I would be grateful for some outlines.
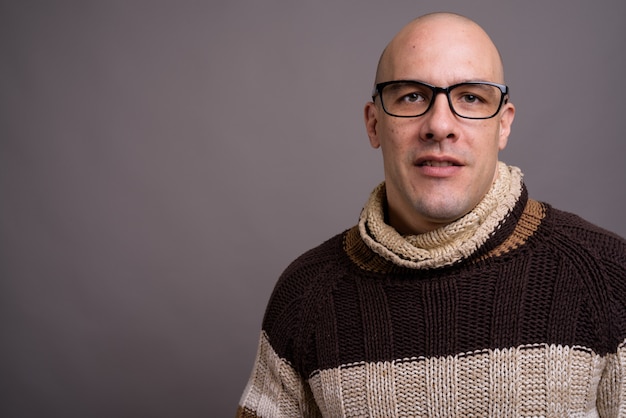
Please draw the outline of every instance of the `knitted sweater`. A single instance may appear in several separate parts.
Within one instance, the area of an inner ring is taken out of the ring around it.
[[[500,178],[473,212],[447,227],[423,235],[404,237],[384,222],[385,184],[375,189],[361,215],[359,224],[299,257],[284,271],[275,288],[265,314],[255,366],[236,413],[240,417],[449,417],[553,417],[574,416],[626,417],[626,241],[575,216],[529,198],[519,172],[500,163]]]

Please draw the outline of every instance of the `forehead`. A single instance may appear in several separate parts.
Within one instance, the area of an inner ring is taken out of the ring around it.
[[[381,82],[396,79],[415,79],[443,86],[465,81],[484,81],[503,82],[502,66],[497,49],[488,36],[481,28],[472,23],[443,21],[417,25],[407,28],[399,33],[389,45],[381,61]]]

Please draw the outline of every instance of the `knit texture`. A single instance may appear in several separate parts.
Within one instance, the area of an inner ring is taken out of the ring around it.
[[[372,193],[361,215],[359,222],[359,230],[362,238],[373,251],[398,265],[411,268],[426,268],[439,267],[457,262],[469,256],[483,245],[514,207],[521,194],[521,171],[515,167],[509,167],[500,161],[498,168],[498,176],[493,186],[479,204],[468,214],[455,222],[421,235],[402,236],[392,227],[386,223],[384,218],[385,184],[381,183]]]
[[[453,228],[426,236],[406,237],[391,233],[383,223],[384,184],[376,188],[365,207],[358,225],[300,256],[286,269],[276,285],[266,311],[254,368],[236,412],[239,417],[417,417],[450,416],[509,417],[532,416],[554,417],[577,416],[626,417],[626,241],[573,215],[528,198],[518,170],[500,165],[501,174],[486,198],[497,196],[484,210],[475,210]]]

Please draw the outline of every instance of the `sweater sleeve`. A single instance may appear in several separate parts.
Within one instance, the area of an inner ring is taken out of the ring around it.
[[[626,263],[623,258],[626,253],[626,246],[622,245],[620,253],[614,255],[612,263],[614,276],[610,290],[613,308],[610,313],[614,336],[613,340],[617,342],[615,351],[606,355],[606,362],[604,371],[599,384],[597,406],[600,417],[611,417],[626,418]]]
[[[626,418],[626,241],[614,235],[608,234],[609,245],[604,246],[604,248],[595,255],[602,264],[607,287],[609,310],[608,314],[611,332],[610,346],[614,347],[606,356],[605,368],[600,381],[598,389],[597,407],[600,417]]]
[[[240,418],[273,417],[320,417],[321,415],[316,405],[308,385],[285,359],[280,358],[271,346],[266,334],[262,332],[252,373],[240,401],[236,416]]]
[[[556,236],[554,240],[559,246],[556,251],[567,250],[567,256],[579,270],[578,277],[585,279],[584,288],[589,289],[592,303],[590,305],[595,312],[595,317],[602,322],[597,324],[599,346],[604,364],[597,389],[596,406],[599,416],[605,418],[626,418],[626,240],[613,233],[591,224],[579,217],[569,213],[553,210],[557,215],[555,225]]]
[[[597,406],[600,417],[611,417],[622,418],[626,417],[626,343],[622,343],[618,349],[617,353],[608,355],[605,369],[599,385],[599,389]]]
[[[309,371],[305,366],[314,342],[309,337],[314,327],[312,323],[317,300],[320,296],[319,286],[324,286],[323,273],[333,262],[341,248],[342,236],[338,235],[332,239],[300,256],[286,268],[276,284],[266,308],[257,354],[252,372],[239,404],[237,417],[253,418],[258,417],[322,417],[306,377]]]

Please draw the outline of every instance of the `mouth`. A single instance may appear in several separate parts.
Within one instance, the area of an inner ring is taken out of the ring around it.
[[[422,167],[445,167],[462,166],[463,164],[459,161],[452,158],[444,157],[422,157],[416,161],[415,165]]]
[[[417,164],[418,166],[437,167],[443,167],[454,166],[459,165],[449,161],[440,161],[426,160],[428,161],[424,161]]]
[[[441,179],[448,178],[452,178],[460,174],[464,164],[460,160],[447,156],[438,156],[428,155],[422,157],[415,161],[415,166],[424,177],[429,178],[437,178]]]

